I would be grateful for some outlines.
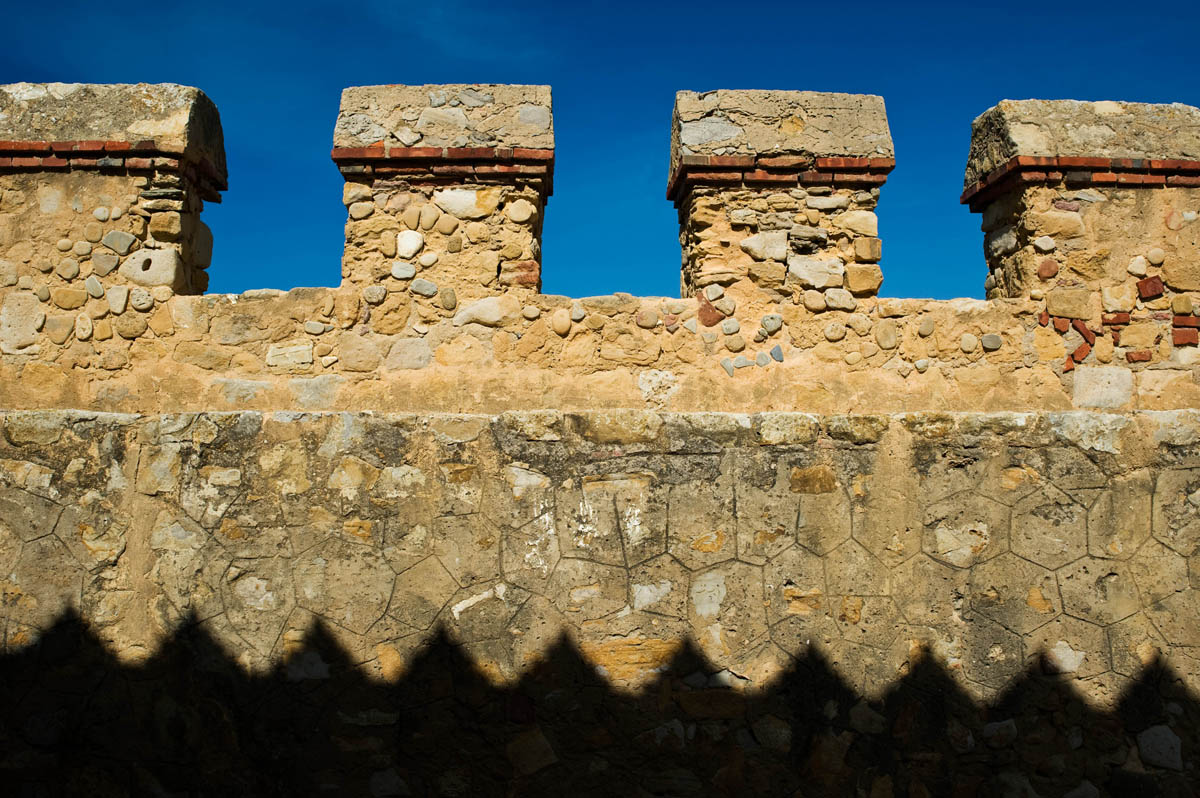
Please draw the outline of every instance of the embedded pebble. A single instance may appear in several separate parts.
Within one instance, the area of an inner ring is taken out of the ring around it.
[[[60,261],[55,271],[61,277],[66,280],[71,280],[78,276],[80,271],[78,261],[67,258]]]
[[[698,324],[696,318],[691,318],[684,321],[682,325],[686,330],[694,334],[698,331]]]
[[[424,237],[421,233],[414,230],[407,230],[397,234],[397,253],[400,258],[413,258],[424,246]]]
[[[762,318],[762,326],[768,335],[773,334],[781,329],[784,320],[780,314],[768,314]]]
[[[740,331],[740,324],[736,318],[727,318],[721,322],[721,331],[727,335],[732,335]]]
[[[136,287],[130,290],[129,301],[130,306],[135,310],[140,311],[148,311],[154,306],[154,299],[150,292],[141,287]]]
[[[422,278],[417,278],[411,283],[410,287],[412,292],[425,297],[432,297],[436,295],[438,291],[438,286],[432,281]]]
[[[129,254],[137,239],[130,233],[123,231],[114,230],[107,233],[102,239],[101,243],[118,254],[123,255]]]
[[[736,369],[745,368],[754,365],[754,361],[743,355],[738,355],[733,361],[733,367]]]
[[[845,363],[849,365],[855,365],[863,360],[863,355],[858,352],[848,352],[843,358]]]
[[[365,219],[374,213],[375,207],[374,202],[364,201],[352,203],[349,207],[349,214],[352,219],[357,220]]]
[[[875,326],[875,339],[879,347],[886,350],[894,349],[898,344],[898,328],[894,320],[889,319],[878,322]]]
[[[104,296],[104,289],[98,278],[94,275],[90,275],[85,282],[85,289],[92,298],[100,298]]]
[[[418,221],[420,229],[425,230],[430,230],[434,228],[440,217],[441,213],[437,207],[433,205],[425,205],[420,209]]]
[[[825,301],[828,309],[853,311],[857,306],[857,301],[850,292],[845,289],[837,288],[833,288],[825,290]]]
[[[385,287],[380,285],[371,285],[364,288],[362,296],[365,302],[371,305],[379,305],[387,298],[387,291]]]
[[[72,247],[73,254],[80,257],[85,257],[91,254],[92,250],[92,244],[86,241],[76,241]]]
[[[761,329],[761,328],[754,333],[753,339],[755,343],[761,343],[767,340],[768,335],[765,330]]]
[[[725,356],[720,362],[720,364],[730,377],[732,377],[734,372],[733,364],[731,359]]]
[[[34,291],[35,295],[40,301],[45,302],[49,300],[50,294],[48,286],[44,285],[39,285]]]
[[[1160,248],[1156,247],[1149,250],[1146,254],[1146,258],[1151,265],[1160,266],[1165,262],[1165,252]]]
[[[70,239],[64,239],[59,240],[56,245],[56,248],[61,252],[67,252],[72,249],[73,243]]]
[[[734,312],[736,308],[736,302],[731,298],[726,296],[712,303],[713,307],[725,316],[731,316]]]
[[[635,322],[638,327],[645,329],[652,329],[658,325],[659,319],[657,312],[652,309],[644,308],[638,311],[635,317]]]
[[[930,317],[925,317],[921,322],[918,328],[918,335],[923,338],[930,336],[935,330],[935,321]]]
[[[94,328],[91,318],[85,313],[81,313],[76,316],[74,329],[76,339],[80,341],[88,341],[92,336]]]
[[[1139,255],[1131,260],[1127,268],[1128,273],[1137,277],[1144,277],[1146,276],[1149,263],[1145,256]]]
[[[524,199],[520,199],[508,205],[506,211],[508,218],[512,221],[518,223],[523,223],[528,221],[533,216],[535,209],[533,205],[528,201]]]
[[[985,351],[995,351],[1002,347],[1003,340],[1001,335],[993,333],[983,335],[980,339],[980,343]]]
[[[923,373],[929,368],[930,362],[928,359],[923,358],[916,360],[913,364],[915,368],[919,373]]]
[[[767,366],[770,361],[769,355],[765,352],[758,352],[755,358],[756,365],[763,367]]]
[[[739,335],[732,335],[727,338],[725,342],[725,347],[732,352],[738,352],[743,351],[746,345],[744,339]]]
[[[101,239],[103,235],[103,226],[95,222],[91,222],[84,226],[84,238],[89,242],[94,243],[98,243]]]
[[[100,222],[108,221],[110,217],[110,210],[105,207],[98,207],[93,210],[93,216]]]
[[[831,342],[841,341],[846,336],[847,330],[846,326],[839,322],[832,322],[824,328],[824,337]]]
[[[438,262],[438,255],[433,252],[424,252],[418,259],[418,264],[424,268],[428,268],[434,265]]]
[[[34,265],[40,272],[47,273],[53,271],[54,267],[49,261],[41,260],[37,260]]]
[[[457,306],[457,296],[455,290],[452,288],[446,288],[441,291],[441,299],[442,307],[447,310],[454,310]]]
[[[109,253],[94,253],[91,259],[93,273],[102,277],[107,275],[113,271],[119,263],[119,259],[116,255]]]
[[[1048,253],[1054,251],[1056,247],[1056,244],[1053,238],[1049,236],[1044,235],[1037,238],[1033,241],[1033,245],[1036,250],[1041,253]]]
[[[413,264],[403,261],[397,261],[393,263],[390,273],[392,277],[399,280],[408,280],[413,278],[416,273],[416,268]]]
[[[780,345],[775,345],[770,351],[770,356],[778,362],[783,362],[783,354],[782,349]]]
[[[541,311],[538,307],[531,305],[525,305],[522,309],[522,316],[527,320],[536,320],[541,315]]]
[[[712,302],[721,298],[724,294],[724,290],[722,286],[718,284],[710,284],[704,288],[703,293],[706,299]]]
[[[717,339],[717,334],[715,333],[705,331],[701,333],[701,337],[704,342],[709,344],[714,343]]]
[[[112,220],[116,220],[120,218],[125,212],[123,208],[119,206],[113,206],[110,210],[110,217]]]
[[[580,304],[577,303],[572,306],[570,319],[574,322],[580,322],[585,318],[586,312]]]
[[[979,340],[973,333],[964,333],[961,338],[960,345],[962,352],[966,353],[970,353],[976,350],[979,345]]]
[[[125,310],[129,295],[129,288],[125,286],[112,286],[107,289],[106,294],[109,306],[111,312],[118,315],[122,314]]]
[[[570,313],[564,308],[559,308],[554,311],[551,316],[551,327],[554,332],[560,336],[565,336],[569,333],[571,325]]]
[[[315,321],[305,321],[303,328],[306,333],[313,335],[322,335],[325,331],[325,326],[323,323]]]
[[[813,312],[820,312],[826,310],[826,301],[823,293],[811,289],[805,291],[803,295],[803,303],[806,308]]]

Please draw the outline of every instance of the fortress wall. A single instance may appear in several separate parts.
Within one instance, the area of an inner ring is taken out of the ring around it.
[[[87,407],[115,412],[260,409],[500,412],[517,408],[641,407],[677,411],[791,410],[820,412],[948,410],[1169,409],[1196,405],[1196,323],[1187,274],[1199,207],[1194,188],[1144,185],[1121,190],[1156,212],[1131,216],[1117,195],[1079,211],[1046,211],[1087,220],[1101,248],[1059,235],[1054,244],[1063,272],[1043,287],[1007,299],[938,301],[881,299],[874,202],[889,165],[890,140],[880,98],[788,92],[683,93],[677,101],[671,191],[682,209],[685,297],[678,299],[617,295],[577,299],[540,294],[540,231],[552,183],[554,145],[547,87],[369,87],[347,90],[335,132],[334,159],[346,178],[347,238],[341,287],[199,296],[212,243],[198,215],[203,198],[217,198],[220,133],[211,104],[193,89],[150,87],[48,89],[21,85],[4,93],[15,110],[6,152],[32,148],[32,136],[56,137],[27,119],[57,91],[92,121],[112,91],[192,97],[170,122],[105,121],[106,148],[151,130],[176,157],[109,159],[75,157],[96,144],[73,139],[39,143],[70,158],[12,155],[0,167],[6,185],[0,219],[0,403],[12,408]],[[970,200],[990,224],[1014,201],[1031,208],[1049,188],[1040,184],[1012,198],[1008,178]],[[1133,249],[1145,249],[1146,278],[1086,282],[1072,263],[1121,263]],[[63,136],[102,135],[93,127],[63,131]],[[977,125],[977,151],[989,129]]]
[[[617,688],[645,688],[690,644],[707,660],[702,713],[732,693],[766,690],[794,664],[821,656],[850,688],[873,700],[922,661],[942,667],[969,696],[989,700],[1033,668],[1110,709],[1152,663],[1196,688],[1198,443],[1195,239],[1200,201],[1186,123],[1177,141],[1151,123],[1161,111],[1128,104],[1048,104],[1036,117],[1055,121],[1030,140],[1006,103],[976,121],[964,200],[983,214],[990,274],[987,300],[885,299],[874,207],[893,154],[880,98],[785,92],[682,93],[676,100],[669,195],[681,209],[682,298],[541,295],[540,235],[554,176],[552,117],[548,88],[489,86],[360,87],[344,93],[331,155],[345,178],[346,245],[339,288],[202,295],[208,243],[198,212],[225,187],[220,130],[211,102],[191,88],[14,85],[0,88],[6,114],[0,138],[0,558],[6,650],[21,653],[72,609],[126,662],[142,662],[183,625],[198,624],[242,667],[306,682],[328,678],[329,664],[304,643],[314,628],[334,636],[351,664],[394,680],[440,629],[499,683],[518,679],[563,635]],[[1089,145],[1127,180],[1090,175],[1085,187],[1065,168]],[[1096,126],[1084,141],[1060,114],[1121,116],[1110,142]],[[1055,275],[1030,277],[1032,249],[1059,263]],[[1191,751],[1195,731],[1175,719],[1168,731]],[[1026,141],[1062,141],[1062,148],[1029,154]]]
[[[1196,619],[1200,416],[1195,412],[868,415],[585,413],[534,411],[487,415],[246,412],[129,416],[71,410],[4,413],[0,460],[0,535],[8,648],[26,646],[70,608],[78,610],[125,661],[146,659],[185,619],[198,622],[243,665],[260,671],[290,659],[315,621],[325,625],[355,662],[384,677],[397,675],[440,627],[498,683],[515,681],[564,633],[609,680],[629,690],[650,682],[688,640],[739,689],[765,690],[792,659],[819,651],[855,690],[877,697],[926,655],[946,668],[970,695],[990,699],[1041,656],[1094,702],[1112,702],[1142,667],[1164,656],[1193,684],[1200,666]]]

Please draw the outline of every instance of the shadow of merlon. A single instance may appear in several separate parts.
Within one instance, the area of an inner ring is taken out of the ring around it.
[[[768,691],[749,695],[722,686],[699,651],[686,645],[653,684],[638,694],[616,692],[564,637],[513,686],[494,687],[443,631],[432,637],[397,683],[375,681],[351,663],[325,628],[314,626],[301,652],[269,674],[248,676],[197,624],[186,624],[147,662],[134,666],[120,664],[79,618],[68,615],[28,648],[0,656],[0,775],[10,796],[398,795],[443,796],[572,795],[670,796],[729,795],[831,796],[1192,795],[1197,791],[1196,749],[1200,727],[1200,703],[1161,661],[1146,669],[1109,713],[1088,706],[1065,678],[1030,668],[986,707],[976,704],[932,658],[923,658],[877,702],[856,696],[817,652],[797,662]],[[319,668],[295,667],[306,660],[324,664]]]

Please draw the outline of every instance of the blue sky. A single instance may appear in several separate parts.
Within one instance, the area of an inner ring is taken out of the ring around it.
[[[1146,6],[1008,2],[999,9],[968,8],[964,3],[687,3],[551,1],[508,4],[445,0],[425,4],[385,2],[271,4],[199,2],[122,8],[66,1],[52,8],[22,2],[4,13],[8,31],[0,55],[0,81],[173,82],[199,86],[219,105],[224,128],[231,184],[222,205],[208,205],[204,216],[216,236],[210,291],[337,284],[344,218],[339,174],[328,158],[341,87],[382,83],[549,83],[553,88],[557,146],[555,188],[544,222],[544,291],[581,296],[619,291],[672,296],[678,293],[680,260],[675,210],[664,198],[673,92],[722,88],[797,89],[881,94],[886,101],[898,164],[883,192],[879,210],[887,296],[981,296],[985,270],[977,219],[958,203],[971,119],[1001,98],[1076,98],[1200,104],[1200,61],[1196,54],[1200,9],[1187,1]]]

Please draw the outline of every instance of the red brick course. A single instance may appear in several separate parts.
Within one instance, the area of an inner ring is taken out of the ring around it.
[[[683,155],[668,184],[667,197],[678,207],[682,205],[690,189],[698,185],[729,185],[752,184],[849,186],[866,187],[883,185],[895,165],[894,159],[844,156],[816,157],[801,155],[735,155],[729,156],[701,155]]]
[[[960,198],[961,203],[970,205],[973,210],[978,210],[1003,189],[1002,184],[1016,177],[1021,183],[1056,182],[1065,178],[1062,170],[1068,170],[1065,175],[1066,182],[1077,184],[1143,186],[1200,186],[1200,161],[1176,159],[1137,159],[1067,156],[1051,157],[1017,156],[995,169],[981,180],[964,190]]]
[[[187,156],[185,148],[179,145],[160,143],[153,140],[127,141],[99,140],[28,141],[2,140],[0,144],[0,169],[30,171],[70,169],[75,170],[103,169],[108,170],[150,170],[183,171],[196,185],[202,198],[220,202],[219,192],[227,188],[225,173],[208,160]]]

